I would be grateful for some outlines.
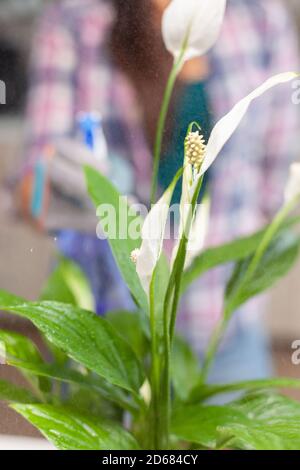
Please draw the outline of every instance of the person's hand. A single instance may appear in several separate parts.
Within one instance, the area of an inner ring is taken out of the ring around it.
[[[51,161],[49,170],[50,172],[50,180],[61,192],[67,195],[78,199],[82,202],[86,202],[88,198],[83,168],[84,165],[88,165],[93,167],[101,173],[107,175],[109,171],[109,166],[107,158],[107,155],[98,155],[92,152],[81,143],[70,139],[61,139],[56,144],[55,149],[55,153]]]

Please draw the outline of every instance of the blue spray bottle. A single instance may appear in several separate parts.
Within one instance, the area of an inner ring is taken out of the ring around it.
[[[99,113],[93,112],[89,113],[81,112],[78,116],[77,120],[81,138],[83,142],[90,151],[94,153],[96,159],[105,166],[108,164],[108,151],[106,141],[103,130],[102,121],[101,117]]]

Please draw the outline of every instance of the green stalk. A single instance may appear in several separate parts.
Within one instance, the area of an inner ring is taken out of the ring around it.
[[[292,200],[281,208],[273,220],[260,243],[246,271],[242,281],[234,294],[229,301],[225,305],[224,312],[214,331],[210,340],[202,368],[201,376],[204,383],[207,378],[208,374],[218,349],[221,339],[233,312],[236,298],[237,298],[245,285],[250,281],[267,249],[283,223],[290,213],[295,207],[299,200],[299,196],[298,196]]]
[[[181,290],[174,288],[174,284],[178,283],[180,285],[181,276],[177,277],[177,269],[175,273],[177,266],[175,262],[173,272],[172,272],[166,295],[164,310],[164,320],[163,324],[164,328],[164,344],[165,362],[164,371],[162,379],[162,392],[161,396],[162,400],[162,407],[163,445],[164,445],[163,449],[168,449],[169,445],[169,432],[171,392],[171,388],[170,365],[171,357],[172,337],[173,339],[172,330],[174,329],[173,324],[175,324],[174,308],[177,310],[178,301],[177,294]],[[184,236],[180,245],[185,252],[186,246],[186,241]],[[185,255],[184,255],[183,265],[184,265]],[[180,262],[180,266],[182,266],[182,262]]]
[[[282,224],[288,216],[290,212],[294,209],[297,204],[299,197],[296,197],[287,204],[282,207],[277,214],[270,225],[263,238],[246,272],[242,282],[239,287],[237,292],[235,294],[234,299],[239,294],[241,290],[247,283],[252,277],[255,272],[258,265],[277,232],[278,232]],[[230,314],[230,303],[229,305],[229,316]]]
[[[169,431],[170,409],[170,371],[171,349],[170,341],[169,324],[164,317],[164,323],[163,327],[164,331],[164,364],[162,380],[161,387],[161,393],[160,397],[161,407],[162,445],[162,450],[168,450],[169,446]]]
[[[200,178],[195,190],[191,206],[187,219],[187,223],[180,242],[178,251],[170,278],[165,298],[164,307],[164,346],[165,358],[164,371],[162,379],[162,420],[164,444],[164,449],[168,448],[169,442],[170,403],[171,385],[170,368],[171,352],[172,344],[176,322],[177,312],[181,289],[181,283],[186,257],[186,253],[188,237],[191,229],[194,214],[202,184],[203,178]]]
[[[186,258],[186,254],[188,238],[191,230],[198,199],[201,188],[202,187],[203,177],[201,177],[199,181],[192,199],[191,209],[188,214],[186,226],[180,243],[177,256],[174,265],[175,283],[173,301],[170,319],[170,337],[172,343],[174,335],[175,330],[178,306],[180,298],[181,288],[181,284]]]
[[[151,187],[151,192],[150,203],[154,204],[156,195],[159,166],[160,159],[163,139],[163,135],[165,127],[166,120],[171,98],[177,77],[184,63],[185,59],[185,55],[188,45],[192,22],[189,27],[184,38],[179,56],[174,62],[169,76],[165,90],[161,109],[158,122],[156,135],[154,149],[153,169]]]
[[[174,281],[175,287],[172,309],[170,316],[170,337],[172,342],[176,325],[176,321],[177,311],[181,293],[181,286],[186,257],[186,251],[188,239],[192,225],[193,220],[200,191],[202,186],[203,180],[203,175],[199,180],[194,192],[191,203],[191,209],[187,216],[186,225],[184,228],[183,235],[181,240],[179,246],[172,273],[173,274],[173,278],[170,284]],[[197,122],[193,121],[189,126],[187,132],[187,136],[191,131],[195,125],[200,131],[202,129]],[[186,155],[184,161],[184,165],[188,164],[186,161]]]
[[[177,77],[184,63],[185,57],[185,53],[187,49],[192,23],[187,31],[183,41],[180,53],[176,61],[175,60],[168,79],[164,95],[159,117],[154,148],[153,171],[152,176],[150,201],[151,205],[155,203],[159,166],[163,139],[163,135],[168,111],[173,91]],[[162,393],[163,401],[160,419],[159,430],[157,430],[157,424],[154,423],[155,435],[159,434],[159,440],[163,449],[168,448],[169,442],[169,410],[170,376],[170,337],[168,316],[164,321],[164,336],[165,358],[165,373],[162,379]],[[156,392],[157,368],[158,370],[158,405],[160,397],[160,365],[156,363],[157,358],[156,343],[156,339],[152,339],[152,360],[155,360],[155,364],[152,365],[152,380]],[[156,336],[155,326],[154,309],[152,309],[152,336]],[[149,301],[154,303],[154,296],[152,292],[152,300]]]
[[[157,190],[157,185],[159,166],[163,137],[167,115],[173,91],[178,74],[181,69],[183,63],[181,55],[178,60],[174,63],[171,72],[169,76],[164,95],[162,105],[160,112],[155,141],[154,150],[153,171],[152,175],[151,190],[150,204],[154,204]]]
[[[154,294],[155,274],[155,270],[150,284],[149,298],[150,310],[150,319],[151,341],[151,394],[152,392],[151,401],[151,415],[150,419],[151,431],[151,438],[152,444],[154,451],[159,449],[161,437],[160,436],[160,412],[159,408],[160,378],[160,371],[159,358],[157,344],[156,319],[155,318],[155,298]]]

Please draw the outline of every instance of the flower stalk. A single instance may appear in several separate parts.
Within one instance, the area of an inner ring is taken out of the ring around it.
[[[154,149],[153,164],[153,168],[151,186],[150,203],[154,205],[157,190],[158,180],[158,175],[161,152],[166,121],[172,95],[177,78],[186,60],[186,53],[188,46],[191,29],[191,25],[188,25],[182,40],[180,52],[174,59],[173,65],[166,85],[158,122],[157,127]]]
[[[150,306],[150,320],[151,342],[151,388],[152,392],[151,403],[151,414],[150,419],[151,433],[150,431],[152,448],[156,450],[160,448],[161,438],[161,428],[160,403],[160,368],[158,346],[156,326],[155,305],[155,279],[156,271],[155,269],[150,286],[149,302]]]
[[[169,427],[170,419],[171,387],[170,366],[172,346],[174,335],[176,320],[181,289],[181,282],[186,258],[188,239],[191,229],[199,194],[201,189],[203,178],[199,178],[197,188],[194,194],[192,203],[189,208],[189,212],[187,216],[186,223],[179,246],[177,254],[169,281],[164,304],[164,319],[163,323],[164,329],[164,354],[165,360],[162,381],[162,391],[161,395],[162,407],[162,413],[164,444],[164,448],[169,448]]]
[[[169,76],[164,95],[161,109],[158,122],[156,135],[154,148],[153,167],[151,187],[151,194],[150,199],[151,205],[155,203],[158,181],[158,175],[161,152],[164,132],[166,121],[172,95],[176,81],[176,80],[184,62],[183,58],[184,56],[184,50],[178,59],[173,64],[171,72]]]

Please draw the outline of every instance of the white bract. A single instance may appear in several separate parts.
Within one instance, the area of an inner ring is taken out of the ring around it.
[[[287,72],[285,73],[277,74],[266,80],[262,85],[258,87],[248,95],[241,100],[234,106],[230,112],[220,119],[218,123],[214,126],[207,144],[204,160],[197,178],[202,176],[208,169],[214,161],[224,146],[237,128],[247,111],[252,101],[259,97],[274,86],[288,82],[298,77],[298,74],[294,72]]]
[[[287,82],[297,77],[299,75],[291,71],[273,76],[236,104],[231,111],[220,120],[215,126],[212,131],[206,147],[203,162],[201,168],[195,172],[192,166],[185,155],[182,191],[182,195],[180,205],[180,214],[181,218],[179,230],[179,239],[184,233],[189,213],[188,208],[191,204],[199,180],[210,167],[226,143],[230,138],[240,123],[247,111],[252,101],[276,85]],[[168,216],[168,207],[170,203],[174,186],[172,184],[146,217],[142,232],[142,243],[139,255],[137,261],[137,271],[146,292],[149,293],[149,287],[155,267],[160,256],[162,248],[165,229]],[[196,242],[193,247],[187,255],[187,266],[193,261],[194,257],[198,255],[203,246],[203,239],[207,224],[204,215],[200,212],[194,219],[191,231]],[[300,187],[300,170],[298,165],[292,167],[292,175],[286,191],[287,200],[295,195]],[[178,243],[174,249],[172,259],[173,262],[178,250]]]
[[[167,222],[170,205],[174,187],[172,183],[160,199],[149,212],[145,219],[142,230],[142,243],[139,251],[135,250],[133,251],[136,256],[136,269],[144,289],[147,294],[149,293],[149,288],[153,273],[162,251],[165,230]]]
[[[290,174],[288,182],[286,186],[285,193],[285,203],[287,204],[299,196],[300,198],[300,163],[293,163],[290,167]]]
[[[204,55],[214,44],[218,37],[223,21],[226,4],[226,0],[172,0],[170,4],[166,9],[163,16],[162,25],[162,29],[163,37],[166,47],[172,54],[176,61],[182,52],[183,45],[186,40],[186,47],[184,56],[184,60],[188,60],[192,58]]]
[[[203,250],[209,226],[210,205],[210,201],[209,197],[205,197],[203,201],[198,208],[196,212],[192,227],[190,232],[188,240],[186,257],[185,264],[185,269],[189,268],[195,258],[200,255]]]

